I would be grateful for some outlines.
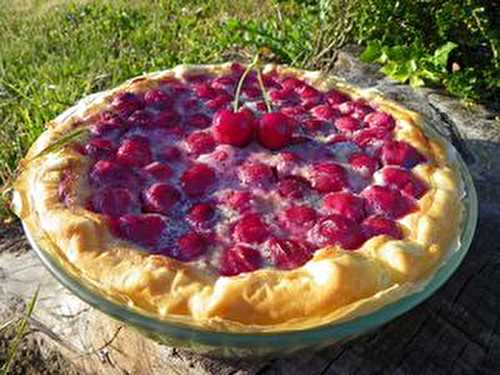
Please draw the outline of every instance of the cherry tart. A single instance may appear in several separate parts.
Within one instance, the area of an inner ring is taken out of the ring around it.
[[[21,163],[23,171],[15,184],[14,209],[28,229],[41,238],[54,256],[83,279],[97,285],[106,295],[164,319],[173,319],[205,328],[230,331],[267,331],[303,328],[364,315],[419,289],[457,246],[462,214],[462,189],[451,151],[439,140],[424,134],[421,117],[372,91],[353,87],[330,75],[265,64],[260,81],[254,69],[241,80],[246,67],[236,63],[217,65],[186,66],[138,77],[112,90],[90,96],[51,122]],[[242,88],[235,99],[239,81]]]

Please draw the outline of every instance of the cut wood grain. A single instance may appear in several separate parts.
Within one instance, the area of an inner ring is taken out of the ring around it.
[[[36,342],[43,358],[53,358],[55,352],[64,358],[72,374],[203,374],[232,375],[309,374],[313,375],[340,374],[500,374],[500,231],[498,227],[500,222],[500,126],[486,110],[466,108],[456,101],[437,92],[425,89],[417,91],[394,83],[376,73],[377,68],[360,62],[347,53],[340,53],[335,68],[336,73],[361,86],[374,86],[390,97],[421,113],[443,133],[451,138],[469,165],[474,176],[480,202],[480,218],[475,240],[463,264],[444,287],[431,298],[410,312],[372,333],[344,344],[332,347],[316,353],[302,353],[290,358],[270,360],[236,361],[211,359],[180,350],[159,345],[120,323],[90,307],[62,287],[45,269],[30,248],[18,226],[0,229],[0,323],[19,314],[23,304],[30,299],[39,284],[41,289],[37,308],[30,323],[32,341]]]

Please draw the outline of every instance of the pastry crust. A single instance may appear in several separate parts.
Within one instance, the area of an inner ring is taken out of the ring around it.
[[[387,236],[377,236],[367,241],[356,251],[347,251],[335,246],[316,251],[312,259],[301,267],[291,270],[267,268],[230,277],[223,277],[206,271],[194,262],[184,263],[164,256],[145,254],[138,246],[112,236],[102,215],[83,209],[83,203],[90,192],[87,177],[90,161],[69,147],[38,155],[62,136],[82,126],[106,106],[118,91],[142,92],[168,77],[182,78],[185,74],[204,73],[222,74],[230,70],[230,64],[180,66],[174,69],[137,77],[112,90],[90,96],[49,123],[46,130],[33,145],[21,164],[22,172],[15,185],[13,208],[30,232],[40,241],[44,249],[63,263],[66,268],[84,282],[91,283],[109,298],[162,319],[194,325],[205,329],[240,332],[281,331],[302,329],[327,323],[344,321],[368,313],[421,289],[437,269],[458,246],[463,207],[461,200],[463,190],[452,152],[438,139],[425,135],[422,129],[422,120],[419,115],[383,98],[376,91],[359,89],[342,82],[339,78],[318,72],[309,72],[276,65],[266,65],[263,72],[277,70],[281,74],[295,75],[322,91],[335,88],[357,98],[363,98],[392,115],[398,123],[395,139],[403,139],[421,152],[430,162],[414,167],[413,172],[427,183],[429,190],[418,201],[418,210],[397,221],[404,227],[404,239],[395,240]],[[58,186],[64,172],[69,166],[74,172],[75,195],[70,198],[76,203],[69,208],[59,200]]]

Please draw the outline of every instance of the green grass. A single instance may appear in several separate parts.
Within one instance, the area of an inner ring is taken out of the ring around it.
[[[271,47],[276,61],[306,68],[328,69],[334,60],[337,48],[347,42],[359,43],[368,49],[364,53],[365,60],[383,63],[383,72],[393,78],[417,85],[443,85],[456,96],[498,102],[500,82],[498,31],[492,22],[496,8],[486,0],[467,0],[463,7],[453,0],[437,0],[432,9],[427,6],[427,0],[404,1],[392,0],[229,0],[78,0],[0,0],[0,186],[11,180],[20,159],[43,130],[46,123],[85,95],[112,87],[129,78],[147,71],[165,69],[181,63],[218,62],[252,54],[261,46]],[[5,206],[0,205],[0,218],[6,217]],[[437,27],[427,32],[425,25],[430,22]]]

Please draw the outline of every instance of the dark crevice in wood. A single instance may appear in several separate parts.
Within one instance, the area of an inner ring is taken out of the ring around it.
[[[455,124],[448,114],[442,111],[436,106],[429,102],[430,107],[436,112],[439,117],[443,122],[449,131],[450,137],[451,142],[464,159],[466,163],[471,164],[475,162],[475,158],[473,154],[469,150],[464,139],[462,137]]]

